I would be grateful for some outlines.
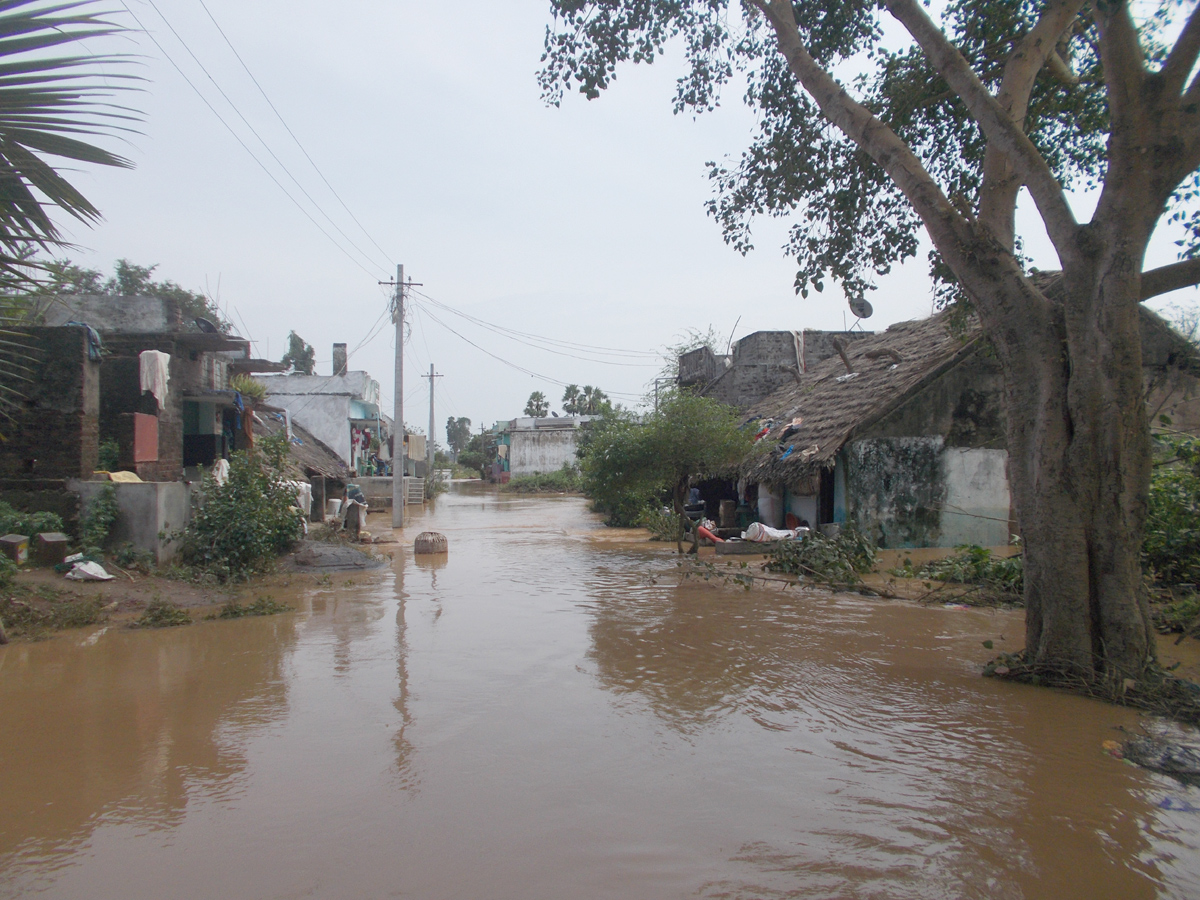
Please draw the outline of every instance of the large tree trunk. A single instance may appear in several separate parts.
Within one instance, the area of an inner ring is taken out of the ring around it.
[[[1150,467],[1150,440],[1143,393],[1138,298],[1140,259],[1116,252],[1094,257],[1068,271],[1058,284],[1046,285],[1047,303],[1032,304],[1043,318],[1029,317],[1030,297],[1005,306],[1024,309],[1024,316],[985,314],[1006,376],[1010,482],[1025,549],[1026,661],[1042,670],[1089,679],[1137,678],[1154,656],[1154,642],[1142,577],[1140,559]]]

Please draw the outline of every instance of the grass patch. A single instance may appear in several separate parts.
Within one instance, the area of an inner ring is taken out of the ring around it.
[[[18,596],[9,595],[0,598],[0,621],[8,638],[40,639],[55,631],[92,625],[105,619],[100,598],[62,600],[59,592],[44,587],[36,592],[23,592]]]
[[[1192,633],[1200,623],[1200,595],[1192,591],[1180,594],[1172,592],[1170,601],[1165,603],[1155,603],[1151,605],[1151,614],[1154,625],[1159,632],[1165,634],[1175,633],[1186,634]]]
[[[130,542],[124,542],[111,552],[110,558],[115,565],[123,569],[131,570],[149,575],[154,566],[154,556],[150,551],[138,548]]]
[[[188,625],[192,623],[191,615],[185,610],[167,600],[156,598],[149,603],[142,616],[133,622],[129,627],[136,628],[161,628]]]
[[[208,619],[234,619],[253,616],[265,616],[292,611],[293,607],[276,601],[269,596],[261,596],[252,603],[244,605],[239,603],[235,600],[230,600],[218,612],[206,617]]]
[[[507,484],[501,486],[501,491],[517,493],[582,493],[582,481],[580,473],[576,469],[565,467],[557,472],[513,477]]]

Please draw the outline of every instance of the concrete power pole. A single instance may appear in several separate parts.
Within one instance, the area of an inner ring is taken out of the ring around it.
[[[403,527],[405,498],[404,485],[405,457],[403,406],[403,355],[404,333],[404,270],[402,264],[397,266],[396,287],[392,311],[395,328],[394,414],[392,467],[392,524],[393,528]]]
[[[429,378],[430,397],[429,404],[429,430],[427,440],[427,476],[432,479],[434,470],[434,442],[433,438],[435,423],[434,388],[435,378],[444,376],[435,373],[434,364],[430,363],[430,375],[424,376]]]

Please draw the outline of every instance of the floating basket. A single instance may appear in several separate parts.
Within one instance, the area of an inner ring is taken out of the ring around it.
[[[416,537],[414,544],[414,552],[418,554],[443,554],[448,553],[448,540],[444,535],[434,532],[423,532]]]

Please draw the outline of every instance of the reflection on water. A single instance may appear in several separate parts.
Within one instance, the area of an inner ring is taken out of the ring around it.
[[[1136,715],[1079,699],[980,679],[983,639],[1008,647],[1023,632],[1018,614],[929,609],[844,596],[677,581],[665,550],[598,527],[579,499],[521,497],[461,486],[410,523],[389,569],[292,583],[297,613],[144,634],[117,632],[0,648],[0,763],[9,777],[0,804],[0,896],[179,897],[1137,897],[1200,896],[1200,793],[1106,758],[1099,748],[1115,726],[1138,727]],[[432,527],[450,538],[449,557],[413,557],[411,538]]]

